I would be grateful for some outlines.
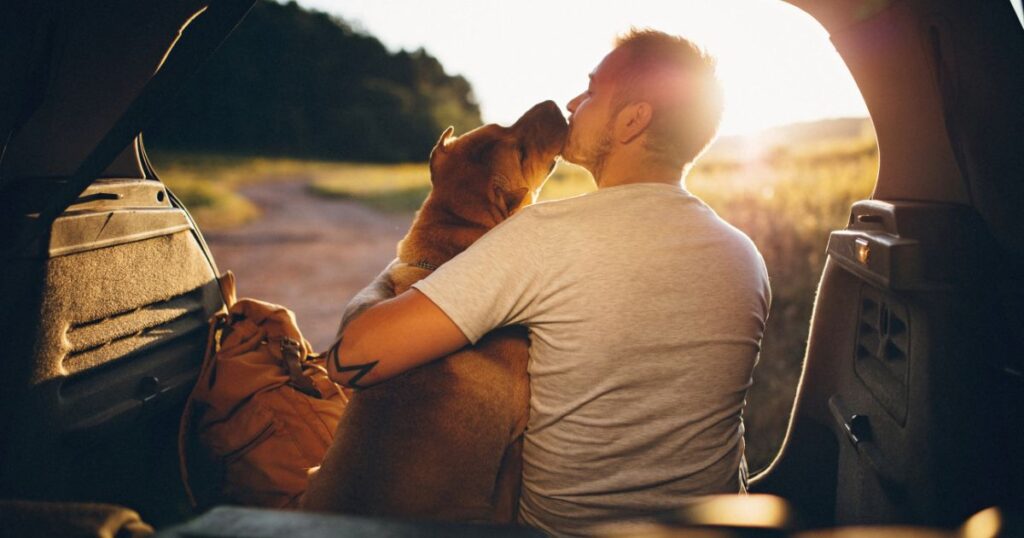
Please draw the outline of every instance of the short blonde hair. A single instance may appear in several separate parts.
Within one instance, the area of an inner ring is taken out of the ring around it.
[[[634,28],[616,40],[616,50],[626,54],[615,75],[616,91],[613,110],[616,114],[627,104],[640,101],[648,102],[652,107],[652,120],[648,129],[647,148],[670,165],[684,167],[692,163],[714,139],[718,131],[724,106],[723,92],[716,75],[716,59],[706,51],[687,39],[654,30]]]

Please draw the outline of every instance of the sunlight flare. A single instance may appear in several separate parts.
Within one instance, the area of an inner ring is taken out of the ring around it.
[[[492,4],[458,0],[441,3],[426,3],[395,0],[303,0],[304,5],[336,14],[373,33],[390,48],[414,50],[423,47],[440,58],[450,72],[462,74],[472,83],[486,121],[509,124],[532,104],[550,98],[563,105],[586,87],[586,75],[612,47],[615,36],[635,27],[649,27],[694,39],[718,57],[720,77],[725,88],[727,104],[721,134],[750,133],[773,126],[832,117],[867,116],[867,110],[853,80],[823,28],[806,13],[780,0],[749,0],[730,2],[711,0],[607,2],[566,1],[557,3],[528,0],[496,9]]]

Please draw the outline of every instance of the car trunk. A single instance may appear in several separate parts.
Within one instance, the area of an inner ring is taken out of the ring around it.
[[[1024,197],[1024,70],[1024,32],[1009,2],[924,1],[820,2],[790,0],[823,23],[858,84],[875,125],[881,165],[872,199],[854,204],[847,229],[831,233],[828,260],[820,282],[797,401],[784,451],[768,471],[756,479],[754,488],[790,497],[814,525],[902,523],[954,526],[981,508],[1020,499],[1024,379],[1022,373],[1024,226],[1017,213]]]
[[[111,502],[130,506],[157,525],[181,519],[189,511],[177,473],[177,425],[181,407],[198,373],[206,341],[206,319],[224,303],[216,282],[216,268],[191,217],[149,169],[139,133],[187,78],[239,22],[252,2],[81,2],[48,1],[13,5],[2,23],[7,46],[0,57],[4,75],[0,130],[4,143],[0,168],[0,206],[5,240],[0,259],[3,274],[0,331],[7,336],[0,393],[0,498]]]

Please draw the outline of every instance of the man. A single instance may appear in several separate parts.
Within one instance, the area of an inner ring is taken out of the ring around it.
[[[746,483],[742,413],[771,297],[763,261],[752,242],[682,187],[682,175],[715,136],[723,107],[712,60],[689,41],[654,31],[633,31],[591,72],[589,88],[568,104],[570,128],[563,157],[588,169],[597,181],[597,193],[526,207],[402,295],[372,307],[346,326],[338,353],[345,372],[331,371],[335,380],[367,386],[460,349],[496,327],[523,324],[530,330],[531,415],[525,438],[521,521],[553,534],[581,534],[594,522],[676,507],[690,495],[744,492]]]

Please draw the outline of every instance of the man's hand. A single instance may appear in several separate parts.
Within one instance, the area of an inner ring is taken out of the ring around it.
[[[349,323],[369,308],[383,301],[394,297],[395,293],[390,276],[391,269],[400,262],[396,257],[383,271],[376,276],[372,282],[355,295],[345,307],[337,333],[339,337]]]
[[[462,332],[441,309],[416,289],[410,289],[397,297],[378,303],[350,321],[343,329],[338,341],[327,352],[328,371],[331,379],[343,385],[354,388],[365,388],[428,362],[445,356],[467,345],[469,341]]]

